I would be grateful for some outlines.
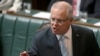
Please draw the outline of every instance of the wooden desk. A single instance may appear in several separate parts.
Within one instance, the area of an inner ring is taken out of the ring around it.
[[[31,16],[34,15],[40,12],[44,12],[46,11],[34,10],[26,11],[28,10],[24,11],[26,10],[15,13],[8,13],[11,14],[19,16],[32,17],[30,18],[34,17],[32,18],[44,19],[48,20],[50,18],[46,18],[36,17]],[[90,18],[89,19],[88,17],[87,22],[80,22],[80,20],[75,20],[74,19],[73,24],[78,24],[90,26],[100,27],[100,26],[94,25],[94,23],[100,22],[100,19]]]

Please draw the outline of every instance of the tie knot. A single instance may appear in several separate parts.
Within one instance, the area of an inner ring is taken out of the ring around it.
[[[63,41],[64,39],[64,37],[62,36],[60,36],[59,41]]]
[[[61,40],[68,39],[68,37],[66,36],[62,36],[58,39],[60,40],[63,41]]]

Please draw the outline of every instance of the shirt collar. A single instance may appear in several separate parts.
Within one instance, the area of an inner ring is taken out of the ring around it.
[[[70,25],[69,30],[62,36],[67,36],[69,40],[70,39],[72,38],[72,27]],[[62,35],[56,35],[57,39],[59,40]]]

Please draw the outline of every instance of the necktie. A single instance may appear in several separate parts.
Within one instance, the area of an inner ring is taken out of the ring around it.
[[[62,56],[68,56],[67,49],[65,46],[64,40],[65,38],[64,37],[60,37],[59,41],[61,50]]]

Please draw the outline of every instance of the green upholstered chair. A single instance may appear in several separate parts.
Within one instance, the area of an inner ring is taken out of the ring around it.
[[[14,42],[12,42],[13,40],[14,35],[13,34],[15,33],[13,33],[15,21],[16,19],[16,17],[7,15],[4,15],[4,16],[2,20],[1,33],[1,40],[2,38],[1,42],[2,40],[3,52],[3,56],[11,56],[12,43]]]
[[[87,23],[89,23],[93,24],[99,22],[100,22],[100,19],[94,18],[88,18],[87,21]]]
[[[3,48],[2,47],[3,51],[2,49],[3,54],[2,52],[3,55],[1,56],[19,56],[19,53],[25,50],[29,47],[32,37],[34,37],[35,32],[37,32],[37,31],[46,21],[42,19],[29,18],[20,16],[9,15],[5,14],[2,19],[2,24],[0,26],[1,30],[0,28],[1,31],[0,32],[1,45]]]
[[[97,41],[99,45],[100,48],[100,27],[98,33],[97,37]]]
[[[1,35],[1,30],[2,20],[2,16],[4,15],[0,14],[0,52],[1,56],[3,56],[3,53],[2,50],[3,52],[2,47]]]

